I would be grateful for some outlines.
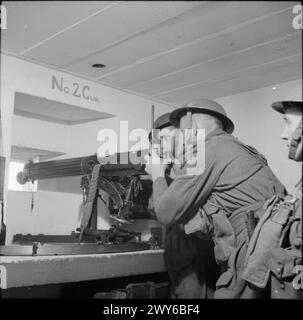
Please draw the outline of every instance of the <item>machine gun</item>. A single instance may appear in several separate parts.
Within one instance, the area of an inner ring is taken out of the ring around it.
[[[92,156],[41,162],[37,163],[29,162],[17,176],[17,181],[22,184],[34,180],[74,176],[82,176],[80,185],[83,191],[85,211],[77,234],[74,230],[70,236],[38,235],[15,235],[13,242],[19,245],[0,245],[0,255],[26,255],[37,256],[41,255],[100,254],[104,253],[137,251],[149,249],[152,243],[141,241],[141,233],[127,230],[121,228],[121,222],[129,222],[131,218],[130,214],[136,208],[141,212],[148,211],[146,199],[148,199],[151,192],[151,180],[140,180],[140,175],[147,175],[144,169],[144,165],[123,164],[111,164],[107,158],[98,159],[96,155]],[[111,207],[111,215],[115,222],[109,230],[97,230],[97,206],[100,189],[106,192],[112,200]],[[117,155],[120,162],[123,157],[129,157],[129,153]],[[149,186],[149,193],[144,189]]]
[[[152,191],[152,180],[140,178],[147,175],[144,164],[133,164],[129,161],[132,156],[140,156],[140,154],[124,153],[114,155],[116,163],[111,163],[112,157],[104,157],[98,159],[97,155],[35,163],[29,162],[17,176],[17,181],[22,184],[30,181],[32,182],[36,180],[73,176],[81,176],[80,186],[83,194],[83,207],[82,218],[80,228],[75,229],[79,232],[78,237],[79,242],[86,241],[91,242],[100,241],[103,243],[113,242],[116,238],[119,242],[128,241],[134,238],[140,238],[137,233],[130,233],[120,227],[122,223],[131,223],[133,218],[150,218],[153,214],[148,208],[148,200]],[[110,208],[111,218],[119,224],[114,226],[109,230],[97,230],[97,199],[102,197],[98,190],[102,190],[108,194],[110,199],[109,210]]]
[[[152,192],[152,179],[143,179],[143,176],[147,177],[144,164],[133,164],[130,160],[134,154],[126,152],[114,155],[116,162],[111,162],[111,157],[98,158],[97,155],[35,163],[30,161],[17,176],[17,181],[21,184],[37,180],[76,176],[81,176],[80,186],[83,194],[83,214],[78,234],[73,231],[71,236],[47,236],[41,239],[40,235],[32,236],[14,235],[20,246],[1,246],[0,255],[34,255],[83,254],[145,250],[159,244],[157,235],[151,238],[157,242],[141,242],[141,233],[128,231],[121,228],[121,224],[130,222],[135,218],[152,216],[152,212],[148,208],[148,200]],[[98,198],[102,199],[99,190],[106,192],[111,200],[109,206],[111,217],[116,223],[108,230],[97,230],[97,208]],[[154,106],[152,106],[151,128],[153,128],[154,120]],[[142,158],[141,151],[134,156]],[[46,239],[52,239],[51,244],[47,243]],[[59,239],[64,245],[53,238]]]

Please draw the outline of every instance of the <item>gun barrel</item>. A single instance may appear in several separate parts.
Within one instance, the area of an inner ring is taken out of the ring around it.
[[[146,175],[145,165],[140,163],[136,164],[132,164],[130,157],[131,153],[126,152],[124,153],[119,153],[110,157],[105,157],[98,159],[96,155],[58,160],[50,161],[45,161],[36,163],[30,162],[26,164],[23,170],[17,174],[17,180],[20,184],[24,184],[29,181],[74,176],[79,176],[91,173],[95,164],[104,163],[101,169],[102,175],[110,177],[116,176],[121,177],[127,175]],[[113,161],[113,156],[116,156],[116,161]]]
[[[92,155],[92,156],[72,158],[59,160],[49,161],[45,161],[36,163],[30,162],[26,164],[23,170],[17,174],[17,180],[20,184],[24,184],[29,181],[33,181],[43,179],[56,178],[61,177],[76,176],[86,174],[90,174],[94,166],[99,163],[96,155]]]

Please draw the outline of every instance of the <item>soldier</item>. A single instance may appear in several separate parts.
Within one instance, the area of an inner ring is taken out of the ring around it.
[[[287,146],[289,150],[289,159],[299,162],[302,162],[302,111],[303,101],[282,101],[280,102],[276,102],[272,104],[273,109],[284,115],[285,127],[281,135],[282,139],[287,141]],[[299,182],[301,185],[301,180]]]
[[[302,234],[302,182],[301,178],[297,185],[297,191],[295,196],[288,195],[282,198],[274,197],[265,205],[266,211],[256,227],[248,248],[243,278],[248,282],[251,287],[255,287],[260,290],[268,288],[272,299],[303,299],[302,282],[302,274],[299,274],[297,284],[295,278],[296,274],[302,272]],[[302,163],[302,101],[280,101],[272,104],[273,108],[284,115],[285,125],[281,138],[287,141],[287,146],[289,149],[289,159]]]
[[[289,150],[288,158],[297,162],[302,162],[302,123],[303,101],[284,101],[273,103],[272,107],[277,111],[284,114],[285,126],[281,136],[283,140],[287,140],[287,146]],[[299,250],[298,254],[301,258],[300,264],[302,264],[302,176],[296,185],[296,195],[291,199],[296,201],[296,212],[294,212],[294,221],[290,229],[290,238],[289,236],[290,245]],[[303,299],[302,274],[301,275],[301,292],[297,291],[294,292],[292,289],[298,290],[300,288],[295,288],[292,284],[291,290],[292,292],[291,297]]]
[[[218,275],[218,268],[215,262],[213,250],[213,242],[188,235],[178,228],[167,229],[165,237],[165,262],[167,271],[170,279],[171,293],[171,298],[182,299],[195,298],[208,299],[212,298],[214,292],[216,279]],[[159,131],[154,132],[154,142],[159,144],[159,138],[164,139],[163,148],[165,150],[165,142],[169,151],[170,149],[171,137],[170,133],[175,129],[171,124],[169,119],[170,113],[166,113],[159,117],[154,124],[154,129],[158,129]],[[167,165],[165,172],[166,183],[169,185],[177,175],[178,171],[175,165]],[[151,142],[151,132],[149,138]]]
[[[281,195],[285,193],[285,189],[271,171],[264,157],[253,148],[242,143],[231,135],[235,126],[221,105],[212,100],[200,99],[173,111],[170,115],[170,120],[173,125],[182,129],[193,128],[195,132],[199,129],[205,129],[205,163],[198,163],[194,171],[189,175],[185,173],[189,165],[185,162],[182,173],[168,186],[164,178],[165,164],[149,164],[145,167],[152,177],[153,183],[155,210],[159,221],[169,229],[178,228],[183,229],[188,234],[210,236],[214,243],[214,253],[217,264],[221,266],[221,274],[216,284],[215,298],[260,298],[260,293],[248,286],[246,281],[240,277],[243,271],[248,242],[255,225],[255,219],[263,214],[262,206],[268,199],[277,194]]]

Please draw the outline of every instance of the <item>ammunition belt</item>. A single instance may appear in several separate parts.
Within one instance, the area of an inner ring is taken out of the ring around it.
[[[97,190],[98,186],[98,181],[100,169],[102,165],[103,164],[98,164],[96,165],[95,165],[92,172],[92,176],[89,185],[89,191],[87,199],[83,209],[83,215],[81,221],[81,226],[80,224],[81,231],[79,241],[81,241],[84,230],[87,228],[92,212],[93,208],[93,204],[95,200]]]
[[[89,186],[89,192],[87,200],[87,202],[93,202],[95,199],[97,189],[98,185],[99,172],[102,165],[103,164],[97,164],[99,165],[95,165],[93,169],[92,175]]]

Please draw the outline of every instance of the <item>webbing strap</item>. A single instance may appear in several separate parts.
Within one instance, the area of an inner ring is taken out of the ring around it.
[[[247,225],[248,219],[245,213],[245,212],[238,214],[229,218],[229,222],[230,222],[234,231],[236,237],[237,239],[239,235],[243,233],[244,229],[245,230],[247,231]],[[248,232],[246,232],[245,234],[247,237],[248,233]]]
[[[256,221],[251,221],[254,220],[254,213],[258,210],[263,207],[263,202],[258,202],[254,204],[249,205],[245,207],[242,207],[235,211],[231,212],[217,203],[214,203],[215,199],[213,197],[213,201],[208,201],[206,205],[203,208],[207,216],[211,216],[215,214],[220,210],[226,213],[226,215],[231,225],[234,232],[236,238],[237,246],[250,238],[253,232],[255,227]]]
[[[302,138],[302,121],[301,121],[294,132],[292,136],[291,142],[290,143],[289,154],[289,158],[293,160],[295,160],[295,156],[297,151],[297,148]]]
[[[103,164],[98,164],[94,166],[91,179],[89,185],[89,192],[86,203],[85,204],[83,208],[83,213],[80,226],[81,231],[80,233],[79,242],[81,242],[84,230],[87,228],[92,212],[97,190],[98,184],[99,172],[102,165]]]

